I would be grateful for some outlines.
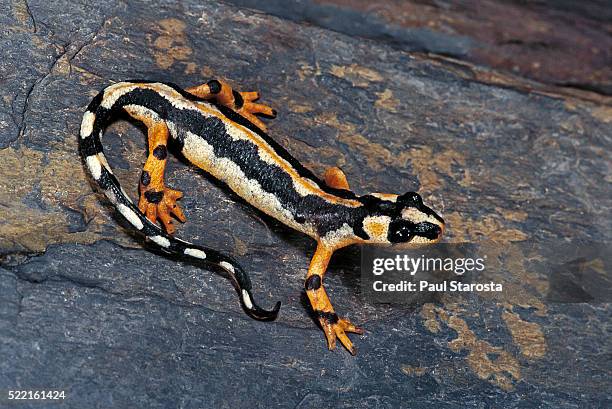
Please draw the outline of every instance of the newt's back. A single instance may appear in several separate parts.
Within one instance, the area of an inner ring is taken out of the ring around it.
[[[228,108],[199,98],[186,92],[173,84],[158,83],[131,82],[116,84],[108,88],[105,94],[103,106],[115,110],[123,109],[138,119],[145,117],[166,122],[171,137],[176,141],[182,154],[191,162],[225,183],[235,192],[256,208],[297,230],[316,238],[340,227],[351,218],[352,209],[363,206],[351,192],[329,188],[259,128]]]

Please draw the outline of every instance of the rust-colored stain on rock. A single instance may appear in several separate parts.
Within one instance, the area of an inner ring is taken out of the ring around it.
[[[186,25],[183,21],[174,18],[160,20],[158,23],[158,30],[159,34],[153,41],[151,45],[153,54],[159,67],[163,69],[168,69],[176,62],[183,62],[188,61],[193,52],[185,33]],[[192,62],[186,64],[186,70],[194,72],[195,68]]]

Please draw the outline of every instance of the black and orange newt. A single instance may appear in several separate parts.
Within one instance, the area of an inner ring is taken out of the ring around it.
[[[267,135],[265,125],[255,114],[276,117],[276,112],[268,106],[254,102],[259,98],[258,92],[237,92],[224,82],[213,80],[200,86],[184,89],[169,83],[142,81],[120,82],[105,88],[90,103],[83,117],[79,139],[81,152],[90,174],[123,217],[149,240],[167,253],[220,266],[229,274],[238,290],[242,306],[251,317],[262,320],[274,320],[278,314],[280,303],[268,311],[257,306],[252,297],[250,281],[243,268],[232,258],[214,250],[175,238],[172,216],[183,222],[187,220],[176,202],[183,194],[164,185],[164,173],[168,152],[167,145],[171,137],[182,155],[192,163],[223,182],[251,205],[290,227],[315,239],[318,244],[305,278],[305,291],[324,332],[330,349],[334,349],[337,338],[354,355],[355,350],[346,333],[363,333],[362,329],[337,316],[323,285],[323,279],[330,259],[335,250],[353,244],[391,244],[432,243],[439,240],[444,230],[444,220],[423,203],[420,196],[412,191],[401,195],[375,193],[359,196],[350,190],[344,173],[336,166],[327,170],[322,181]],[[106,126],[125,113],[145,125],[148,131],[149,154],[139,182],[140,198],[137,207],[121,187],[105,159],[100,139]],[[155,224],[159,219],[165,230]]]

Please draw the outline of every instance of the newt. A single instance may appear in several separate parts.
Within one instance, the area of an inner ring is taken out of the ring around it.
[[[312,308],[325,335],[329,349],[335,348],[337,339],[353,355],[356,351],[347,333],[363,334],[363,329],[344,318],[339,318],[324,288],[323,281],[331,257],[336,250],[352,244],[405,245],[434,243],[440,240],[444,231],[444,220],[424,203],[420,195],[415,192],[396,194],[373,193],[360,196],[351,191],[345,175],[338,167],[329,167],[321,180],[267,134],[265,123],[257,116],[276,117],[276,110],[258,102],[259,92],[236,92],[224,81],[212,80],[204,84],[184,89],[171,83],[136,80],[116,83],[105,88],[92,100],[83,116],[79,140],[80,152],[91,176],[117,210],[129,224],[165,253],[219,267],[229,275],[239,293],[241,305],[248,315],[259,320],[275,320],[281,307],[279,301],[271,311],[261,308],[254,301],[248,275],[236,260],[215,250],[174,237],[174,219],[185,222],[185,214],[177,203],[183,192],[165,186],[164,175],[170,140],[179,153],[191,163],[224,183],[249,204],[286,225],[315,239],[317,246],[306,275],[304,287]],[[114,175],[104,155],[100,138],[108,124],[126,115],[147,128],[148,154],[139,182],[139,203],[134,204]]]

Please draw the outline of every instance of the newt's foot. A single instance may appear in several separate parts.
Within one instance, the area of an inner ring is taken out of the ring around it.
[[[347,319],[339,319],[335,313],[324,313],[319,319],[327,340],[329,350],[334,350],[336,343],[336,339],[340,339],[341,344],[353,355],[357,354],[355,348],[346,333],[356,333],[361,335],[365,332],[363,329],[356,326]]]
[[[274,109],[266,105],[253,102],[260,98],[259,92],[237,92],[243,98],[242,105],[237,110],[238,113],[263,130],[266,131],[268,127],[254,114],[261,114],[271,118],[275,118],[277,113]],[[237,107],[240,105],[238,101],[234,100]]]
[[[186,219],[181,209],[176,202],[179,199],[183,196],[182,192],[168,188],[164,188],[163,191],[157,191],[151,190],[141,191],[141,194],[138,207],[146,216],[151,222],[156,223],[159,218],[168,234],[173,234],[175,230],[172,219],[172,215],[180,221],[185,223]]]

